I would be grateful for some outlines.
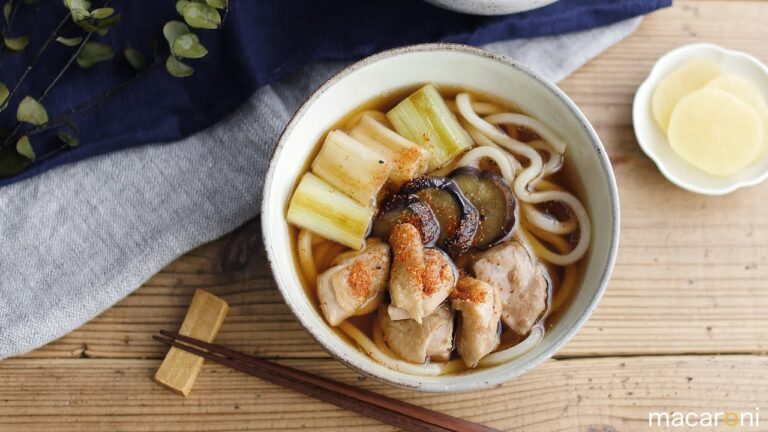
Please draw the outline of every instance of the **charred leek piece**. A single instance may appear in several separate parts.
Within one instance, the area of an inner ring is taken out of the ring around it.
[[[392,164],[389,179],[396,187],[401,184],[426,172],[428,168],[429,152],[425,149],[406,139],[369,114],[363,114],[356,126],[349,131],[352,137],[379,153]]]
[[[289,222],[325,238],[358,250],[362,249],[365,244],[365,239],[374,215],[374,209],[361,204],[330,185],[312,173],[307,173],[302,178],[290,201],[287,216]]]
[[[472,139],[462,127],[434,86],[426,85],[402,101],[387,113],[387,117],[397,132],[407,139],[428,149],[431,154],[428,169],[433,170],[441,167],[457,155],[473,145]]]
[[[341,131],[336,130],[329,133],[320,151],[311,166],[312,172],[328,183],[366,206],[373,204],[376,194],[386,181],[391,169],[390,164],[383,156]]]

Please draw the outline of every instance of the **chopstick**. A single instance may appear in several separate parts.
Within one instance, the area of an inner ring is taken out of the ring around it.
[[[296,369],[252,356],[218,345],[209,343],[173,332],[160,330],[161,336],[153,335],[153,339],[248,374],[374,419],[410,431],[439,432],[490,432],[498,430],[492,428],[421,407],[405,402]]]

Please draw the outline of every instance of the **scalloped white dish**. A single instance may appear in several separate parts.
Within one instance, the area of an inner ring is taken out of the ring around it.
[[[696,58],[708,59],[718,63],[725,72],[739,75],[747,79],[759,89],[763,98],[768,102],[768,67],[751,55],[739,51],[729,50],[713,44],[700,43],[682,46],[669,52],[660,58],[653,67],[649,76],[637,90],[633,105],[633,119],[635,134],[640,146],[647,156],[653,160],[662,174],[675,185],[692,192],[710,195],[723,195],[741,188],[755,185],[768,178],[768,156],[763,157],[734,175],[722,177],[709,174],[686,161],[673,151],[664,132],[657,124],[653,117],[651,100],[654,90],[663,78],[687,61]]]

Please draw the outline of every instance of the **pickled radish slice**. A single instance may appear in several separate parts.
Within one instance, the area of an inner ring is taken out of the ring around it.
[[[718,89],[706,88],[696,91],[681,99],[674,109],[669,123],[668,138],[673,150],[690,163],[713,175],[726,176],[739,171],[754,161],[760,152],[764,138],[764,126],[760,115],[748,104],[726,92]]]
[[[652,107],[653,115],[657,123],[664,131],[668,130],[671,115],[678,102],[688,94],[705,86],[708,82],[722,74],[721,68],[712,61],[704,59],[692,59],[676,69],[660,81],[652,96]]]
[[[729,74],[715,78],[706,85],[707,88],[715,88],[720,89],[740,99],[750,105],[762,117],[765,133],[764,142],[758,157],[761,158],[768,154],[768,106],[759,89],[748,80],[738,75]]]

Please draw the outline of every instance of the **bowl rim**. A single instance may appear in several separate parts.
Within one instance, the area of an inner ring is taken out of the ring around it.
[[[550,358],[566,344],[592,315],[606,289],[615,265],[618,252],[620,232],[620,206],[618,190],[613,170],[601,140],[587,118],[571,99],[554,84],[513,59],[475,46],[449,43],[426,43],[406,46],[385,50],[355,62],[334,74],[315,90],[297,110],[286,125],[278,140],[271,157],[263,188],[261,212],[262,234],[267,259],[281,295],[291,311],[307,332],[334,358],[361,374],[397,387],[428,392],[458,392],[488,388],[516,378]],[[276,162],[284,150],[288,137],[301,121],[307,111],[323,93],[352,73],[368,65],[399,55],[417,53],[443,51],[456,52],[477,56],[515,69],[540,84],[557,98],[577,121],[588,137],[606,179],[612,220],[607,260],[600,276],[597,288],[576,320],[564,330],[561,337],[551,343],[547,348],[514,369],[498,373],[485,380],[467,380],[450,384],[425,383],[419,381],[420,376],[403,374],[407,379],[399,380],[379,375],[353,363],[336,352],[331,341],[326,341],[309,326],[294,304],[289,301],[288,291],[276,269],[274,256],[277,252],[272,246],[269,219],[263,216],[275,210],[269,204],[276,166]]]
[[[512,14],[525,12],[545,7],[560,0],[475,0],[472,2],[456,2],[456,0],[424,0],[437,7],[452,11],[466,14],[486,16],[492,16]]]
[[[641,105],[650,108],[653,88],[663,78],[660,71],[662,67],[676,57],[681,57],[681,61],[686,60],[686,52],[701,49],[711,50],[723,56],[740,59],[755,64],[768,78],[768,67],[755,57],[745,52],[726,48],[712,43],[693,43],[679,46],[667,52],[657,59],[647,76],[638,88],[633,98],[632,119],[634,134],[640,148],[654,163],[663,176],[673,184],[688,191],[700,194],[716,196],[729,194],[739,189],[754,186],[768,179],[768,169],[752,178],[740,180],[731,180],[726,187],[704,187],[698,184],[684,180],[669,166],[666,160],[654,151],[648,141],[654,141],[644,133],[638,130],[638,125],[650,122],[653,127],[657,127],[655,120],[645,118],[650,114],[641,112]]]

